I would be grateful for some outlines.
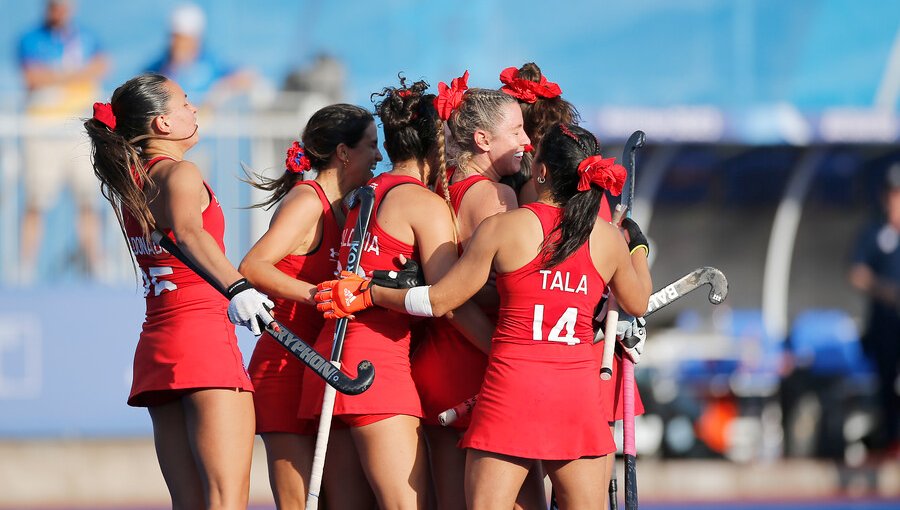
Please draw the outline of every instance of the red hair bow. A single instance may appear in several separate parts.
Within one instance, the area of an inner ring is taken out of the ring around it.
[[[292,173],[301,173],[311,168],[311,164],[309,158],[305,155],[305,151],[299,142],[294,141],[291,147],[287,150],[287,155],[285,163],[286,167],[286,170]]]
[[[116,126],[116,118],[112,110],[110,103],[105,103],[95,102],[93,106],[93,118],[105,125],[111,130],[115,130]]]
[[[438,93],[434,100],[434,105],[441,119],[445,121],[449,119],[452,112],[461,104],[465,91],[468,89],[467,82],[470,72],[466,71],[461,77],[453,79],[449,88],[446,83],[442,82],[438,83]]]
[[[589,190],[592,183],[596,184],[609,191],[613,196],[617,196],[621,194],[627,175],[626,169],[621,165],[615,163],[615,158],[604,158],[600,155],[595,155],[584,159],[578,166],[579,176],[579,182],[577,188],[580,192]]]
[[[538,97],[550,99],[561,95],[561,89],[558,84],[549,81],[542,75],[539,82],[536,82],[518,77],[519,72],[517,68],[513,67],[508,67],[501,72],[500,76],[500,80],[504,85],[501,90],[521,101],[528,103],[535,103]]]

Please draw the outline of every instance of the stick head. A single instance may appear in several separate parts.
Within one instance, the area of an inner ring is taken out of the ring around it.
[[[705,267],[700,269],[701,275],[701,280],[705,283],[710,284],[710,292],[708,297],[711,304],[717,305],[723,302],[727,296],[728,292],[728,282],[723,272],[716,268],[712,267]]]
[[[637,130],[631,134],[626,143],[625,147],[632,150],[637,149],[643,147],[645,140],[645,134],[642,130]]]
[[[346,195],[344,201],[348,209],[352,209],[366,196],[370,199],[374,200],[374,190],[370,186],[366,185],[355,189]]]
[[[645,141],[645,133],[639,130],[632,133],[626,142],[623,154],[622,163],[625,167],[627,172],[627,177],[620,200],[620,204],[626,208],[628,217],[630,217],[630,209],[633,202],[635,187],[635,159],[637,150],[643,146]]]

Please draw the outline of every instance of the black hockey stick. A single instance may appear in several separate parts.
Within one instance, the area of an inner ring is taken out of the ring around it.
[[[374,378],[374,366],[368,361],[362,361],[358,366],[358,373],[356,378],[352,379],[329,362],[306,342],[276,320],[265,326],[265,331],[293,355],[317,374],[330,386],[343,393],[351,395],[360,394],[368,389]],[[207,272],[195,264],[180,248],[175,242],[158,230],[154,230],[151,234],[151,239],[182,262],[224,296],[226,292]]]
[[[645,139],[645,134],[641,131],[635,131],[626,142],[623,152],[623,163],[627,172],[620,203],[616,206],[612,220],[612,225],[619,226],[624,216],[630,216],[634,195],[634,185],[635,181],[634,168],[634,157],[636,150],[643,146]],[[615,351],[615,332],[619,313],[614,300],[608,303],[604,330],[605,334],[605,342],[601,364],[600,377],[606,381],[612,377],[612,364]]]
[[[634,407],[635,397],[634,364],[628,356],[622,356],[623,384],[623,449],[625,468],[625,510],[637,510],[638,506],[636,474],[636,461]],[[645,134],[641,131],[635,131],[628,140],[623,157],[623,162],[628,172],[623,199],[630,205],[633,201],[635,185],[635,168],[636,150],[644,146]],[[626,215],[630,217],[632,211],[628,210]]]
[[[321,486],[333,414],[335,395],[335,391],[326,386],[324,395],[316,440],[306,505],[306,510],[317,510],[319,503]],[[353,273],[357,272],[374,206],[375,197],[373,188],[367,185],[359,188],[350,194],[346,200],[351,209],[355,204],[359,204],[358,216],[351,237],[347,265],[344,269]],[[348,318],[337,319],[331,356],[331,364],[336,367],[340,367],[340,360],[348,322]]]

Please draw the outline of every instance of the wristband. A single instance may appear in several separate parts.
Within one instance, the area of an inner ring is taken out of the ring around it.
[[[429,294],[430,286],[420,286],[409,289],[405,297],[404,302],[406,312],[411,315],[423,317],[434,317]]]
[[[226,298],[230,300],[239,293],[245,290],[253,288],[246,278],[241,278],[226,288],[225,292]]]
[[[630,250],[630,254],[632,255],[639,249],[644,249],[645,251],[645,256],[649,258],[649,246],[646,244],[639,244],[635,246]]]

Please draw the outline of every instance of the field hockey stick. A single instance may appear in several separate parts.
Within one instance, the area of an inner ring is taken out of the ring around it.
[[[634,510],[638,509],[636,470],[636,454],[634,428],[634,405],[635,401],[634,364],[627,355],[622,355],[623,387],[623,449],[625,465],[625,510]],[[645,134],[641,131],[635,131],[631,136],[626,144],[623,156],[623,162],[626,168],[628,178],[625,185],[625,195],[622,202],[630,205],[633,201],[635,185],[635,168],[636,150],[644,146]],[[626,217],[630,217],[632,211],[626,210]]]
[[[727,296],[728,290],[728,282],[723,272],[714,267],[705,266],[697,268],[651,294],[647,312],[642,316],[646,318],[677,301],[692,292],[705,285],[710,285],[708,298],[709,302],[714,305],[721,304]],[[477,401],[477,396],[473,396],[465,401],[441,413],[438,418],[441,424],[446,426],[451,424],[456,420],[470,413]]]
[[[619,226],[624,217],[630,217],[634,194],[634,184],[635,180],[634,169],[634,155],[637,149],[643,146],[645,139],[645,134],[641,131],[635,131],[628,139],[625,145],[623,153],[623,164],[626,168],[627,172],[626,182],[623,188],[625,191],[619,203],[616,207],[611,222],[615,226]],[[612,375],[612,366],[615,350],[615,333],[619,315],[612,299],[609,304],[604,330],[604,345],[601,363],[600,378],[608,381]]]
[[[333,414],[336,391],[332,388],[326,385],[322,406],[311,471],[309,491],[306,503],[307,510],[316,510],[318,506],[325,461]],[[350,195],[348,201],[351,209],[354,205],[359,204],[359,214],[353,231],[349,248],[349,253],[345,270],[354,273],[358,270],[365,238],[369,225],[373,210],[375,198],[373,188],[369,186],[363,186]],[[335,329],[331,359],[331,364],[339,369],[344,339],[349,318],[342,318],[337,320]]]
[[[330,386],[342,393],[353,395],[359,394],[367,390],[372,383],[375,374],[374,367],[369,361],[364,360],[359,363],[357,377],[352,379],[329,362],[306,342],[278,321],[275,320],[264,326],[265,331],[300,361],[307,366]],[[175,242],[158,230],[154,230],[151,234],[151,239],[179,260],[223,295],[227,297],[226,291],[204,270],[185,254]]]
[[[469,414],[477,401],[477,395],[476,395],[457,405],[439,414],[438,419],[442,426],[447,426],[455,422],[459,418]]]

